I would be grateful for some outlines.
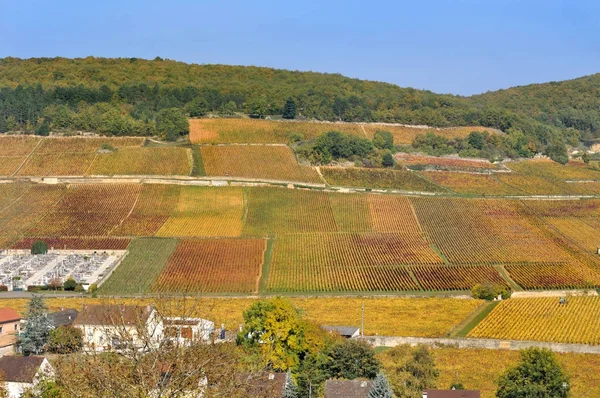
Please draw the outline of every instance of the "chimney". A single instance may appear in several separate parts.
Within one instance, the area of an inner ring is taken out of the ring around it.
[[[361,381],[360,386],[362,388],[366,388],[367,386],[367,382],[365,381]]]
[[[428,396],[428,395],[427,391],[424,391],[423,394],[422,398],[427,398]]]
[[[275,379],[275,375],[273,373],[269,373],[268,378],[269,380],[273,380]]]

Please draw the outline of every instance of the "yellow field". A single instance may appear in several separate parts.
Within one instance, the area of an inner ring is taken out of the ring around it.
[[[439,136],[442,136],[446,138],[466,138],[471,132],[476,131],[482,132],[487,130],[490,134],[497,133],[494,129],[476,126],[441,128],[437,128],[431,127],[423,128],[411,126],[398,126],[371,124],[363,124],[362,126],[368,138],[372,139],[376,131],[389,131],[394,137],[394,144],[401,144],[406,145],[412,143],[417,135],[431,132]]]
[[[35,153],[80,153],[85,152],[92,153],[101,148],[103,144],[107,144],[114,148],[133,147],[140,147],[144,141],[144,138],[134,137],[52,137],[50,138],[44,138],[40,146],[36,149]]]
[[[36,153],[31,156],[17,174],[21,176],[83,176],[93,161],[96,155],[88,152],[74,153]]]
[[[440,372],[438,380],[438,388],[446,389],[455,381],[461,382],[466,388],[480,390],[482,398],[494,398],[497,387],[496,381],[507,368],[514,366],[518,363],[520,356],[519,351],[474,349],[462,349],[446,347],[432,350],[435,360],[436,366]],[[557,353],[556,356],[566,373],[570,375],[571,397],[577,398],[582,397],[595,397],[600,396],[600,355],[568,353],[562,354]],[[384,352],[378,356],[384,363],[384,367],[389,367],[390,363]]]
[[[39,144],[41,138],[37,137],[27,136],[8,136],[4,135],[0,135],[0,156],[3,157],[22,156],[26,156],[30,154],[35,147]]]
[[[0,176],[10,176],[14,174],[23,163],[27,157],[19,156],[0,156]]]
[[[211,188],[186,186],[181,188],[177,207],[156,235],[163,237],[214,236],[239,236],[242,229],[242,221],[244,210],[244,196],[241,188],[225,187]]]
[[[497,178],[504,183],[526,194],[535,195],[564,195],[577,193],[578,187],[573,184],[568,184],[558,180],[551,180],[533,175],[527,175],[515,173],[498,173]],[[584,187],[581,187],[580,191],[584,191]]]
[[[152,147],[135,147],[131,148],[122,148],[110,153],[102,154],[97,155],[87,173],[89,175],[189,175],[191,171],[192,162],[190,149],[173,147],[162,148]]]
[[[560,305],[558,297],[545,297],[541,298],[515,298],[503,301],[480,323],[469,333],[468,337],[560,342],[561,343],[600,344],[600,297],[569,297],[567,305]]]
[[[562,165],[547,159],[541,159],[537,160],[531,160],[507,163],[508,167],[520,173],[552,178],[562,180],[600,180],[600,171],[592,170],[588,168],[581,162],[571,162],[566,165]]]
[[[429,172],[420,172],[421,175],[441,186],[449,189],[457,193],[463,194],[482,195],[517,195],[522,194],[522,192],[503,183],[495,178],[495,176],[487,174],[476,174],[452,172],[434,171]]]
[[[361,327],[361,305],[365,304],[365,333],[369,335],[399,335],[423,337],[440,337],[445,336],[474,310],[484,302],[480,300],[441,298],[374,298],[325,297],[321,298],[291,298],[292,302],[303,312],[305,318],[322,325],[347,325]],[[256,299],[234,298],[207,298],[191,299],[174,303],[166,299],[122,299],[119,303],[153,303],[167,311],[176,306],[189,308],[185,312],[214,321],[217,327],[224,322],[228,330],[236,330],[243,321],[242,314]],[[113,300],[87,298],[49,298],[45,301],[52,311],[64,308],[80,309],[83,304],[96,304]],[[11,307],[23,315],[28,301],[24,299],[0,299],[0,307]]]
[[[208,176],[226,176],[262,179],[291,181],[315,183],[322,183],[315,169],[311,167],[299,166],[291,148],[285,146],[205,146],[201,147],[202,160]]]
[[[337,131],[360,136],[364,136],[359,124],[343,123],[328,123],[260,120],[256,119],[226,118],[215,118],[213,119],[190,119],[190,142],[195,143],[278,143],[285,144],[289,143],[291,134],[300,134],[303,139],[315,138],[324,133],[331,131]]]

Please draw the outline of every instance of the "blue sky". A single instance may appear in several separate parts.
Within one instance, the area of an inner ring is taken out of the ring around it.
[[[439,92],[465,95],[530,83],[568,79],[600,72],[600,1],[515,0],[381,1],[276,1],[106,0],[100,1],[48,0],[0,0],[0,57],[11,56],[23,58],[46,56],[82,57],[87,56],[153,58],[157,55],[184,62],[266,66],[296,70],[339,73],[352,77],[381,81]]]

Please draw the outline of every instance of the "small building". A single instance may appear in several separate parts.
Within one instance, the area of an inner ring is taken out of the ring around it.
[[[0,373],[2,373],[8,398],[16,398],[21,396],[27,390],[35,389],[41,380],[54,378],[54,370],[46,358],[34,356],[5,356],[0,359]]]
[[[367,398],[373,386],[373,382],[369,380],[346,380],[330,379],[325,382],[324,398]]]
[[[75,309],[61,309],[63,310],[49,314],[48,313],[48,317],[52,322],[55,329],[62,326],[72,326],[79,312]]]
[[[163,337],[163,323],[154,306],[103,305],[86,305],[73,321],[73,326],[82,329],[84,347],[89,350],[102,351],[113,349],[118,351],[126,348],[135,349],[153,349],[157,347]]]
[[[0,352],[10,351],[17,340],[17,337],[21,329],[20,325],[21,321],[21,318],[17,312],[11,308],[0,308]]]
[[[214,322],[200,318],[165,317],[162,319],[164,326],[164,330],[165,336],[171,340],[180,344],[188,344],[195,341],[209,341],[214,329]]]
[[[360,336],[360,328],[349,326],[328,326],[324,325],[320,327],[327,332],[332,333],[336,333],[345,338],[355,338]]]
[[[423,393],[423,398],[480,398],[480,391],[476,390],[425,390]]]
[[[266,373],[256,377],[252,377],[246,384],[246,393],[250,396],[256,398],[276,398],[283,397],[286,380],[286,373]]]

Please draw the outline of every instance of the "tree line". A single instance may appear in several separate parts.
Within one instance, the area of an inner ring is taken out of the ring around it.
[[[266,68],[217,65],[193,65],[167,60],[111,59],[89,57],[84,59],[42,58],[23,60],[12,58],[0,59],[0,132],[23,130],[31,132],[62,129],[94,131],[110,135],[140,135],[165,134],[157,124],[160,112],[166,109],[177,109],[186,116],[197,117],[209,112],[227,116],[239,112],[260,118],[269,115],[281,115],[288,118],[301,117],[330,120],[416,124],[438,127],[475,125],[504,130],[516,130],[531,138],[543,149],[551,145],[578,143],[581,138],[592,139],[600,135],[599,76],[553,84],[527,86],[470,97],[446,95],[388,84],[347,78],[338,74],[288,71]]]

